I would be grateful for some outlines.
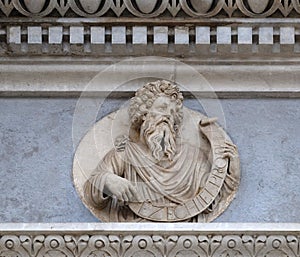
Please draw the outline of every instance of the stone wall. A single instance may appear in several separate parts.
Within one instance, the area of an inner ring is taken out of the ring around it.
[[[0,172],[0,224],[0,256],[3,256],[142,256],[299,256],[300,211],[299,170],[300,139],[298,130],[300,114],[299,88],[300,74],[299,58],[300,48],[300,6],[298,0],[159,0],[103,0],[48,0],[0,0]],[[227,210],[211,224],[101,224],[83,205],[72,183],[72,164],[75,151],[80,140],[96,120],[117,109],[125,103],[144,79],[165,78],[180,84],[186,97],[185,106],[204,112],[209,116],[218,116],[221,124],[238,147],[241,161],[241,182],[236,197]],[[78,109],[78,102],[83,99],[86,105]],[[218,105],[218,111],[206,107]]]
[[[93,222],[97,221],[82,204],[72,184],[71,176],[73,156],[76,147],[72,138],[72,124],[77,98],[62,99],[58,98],[1,98],[0,103],[0,135],[1,143],[0,154],[1,158],[0,167],[3,176],[1,182],[0,207],[1,211],[0,222]],[[215,222],[300,222],[299,215],[300,197],[297,168],[300,164],[298,156],[300,149],[300,139],[298,133],[298,128],[300,113],[300,101],[296,99],[224,99],[220,100],[226,123],[226,130],[238,146],[240,154],[242,175],[241,182],[236,198],[225,212]],[[119,108],[127,98],[110,98],[105,101],[98,115],[98,119],[107,114]],[[186,99],[185,106],[204,112],[202,108],[196,99]],[[90,99],[91,106],[96,99]]]

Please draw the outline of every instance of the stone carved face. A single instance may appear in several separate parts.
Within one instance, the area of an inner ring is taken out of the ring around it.
[[[169,97],[162,95],[156,99],[146,115],[143,122],[141,127],[140,134],[141,140],[144,140],[147,145],[152,152],[153,157],[158,161],[159,161],[166,157],[170,160],[172,160],[176,152],[176,126],[175,122],[176,106],[176,102]]]
[[[142,141],[147,145],[156,161],[160,161],[165,158],[172,160],[176,152],[176,139],[178,128],[181,124],[182,120],[182,102],[183,98],[177,86],[167,81],[157,81],[148,83],[138,90],[134,98],[132,98],[129,113],[132,125],[134,127],[139,131],[141,143]]]
[[[135,95],[131,100],[130,106],[128,111],[129,113],[131,123],[136,129],[140,129],[142,124],[145,119],[145,117],[149,112],[153,105],[157,98],[163,96],[170,98],[171,101],[175,103],[175,108],[173,111],[173,116],[174,120],[175,128],[181,125],[183,116],[183,112],[182,107],[183,97],[177,86],[167,81],[160,81],[152,82],[148,83],[138,90]]]

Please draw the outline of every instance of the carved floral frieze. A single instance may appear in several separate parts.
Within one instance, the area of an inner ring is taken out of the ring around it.
[[[98,17],[107,16],[118,17],[122,16],[131,17],[150,18],[164,16],[169,17],[184,16],[198,18],[206,18],[218,16],[223,17],[254,17],[263,18],[271,16],[276,13],[280,13],[280,17],[287,17],[291,15],[296,16],[300,13],[300,4],[299,0],[219,0],[215,1],[211,0],[151,0],[147,1],[141,0],[48,0],[0,0],[0,9],[2,12],[2,16],[51,17],[63,16],[72,17],[76,16],[85,17]]]
[[[169,235],[165,236],[159,233],[151,235],[138,234],[136,235],[125,234],[121,235],[96,233],[97,234],[54,234],[48,235],[32,233],[33,234],[9,235],[3,235],[0,239],[0,256],[7,257],[17,256],[21,257],[64,256],[71,257],[80,256],[85,257],[108,256],[157,256],[199,256],[203,257],[228,256],[230,257],[237,256],[249,257],[254,256],[274,256],[278,257],[285,256],[293,257],[299,256],[299,239],[293,235],[266,235],[260,234],[255,236],[246,234],[242,235],[235,234],[231,235],[222,235],[186,234],[182,235],[178,234]]]

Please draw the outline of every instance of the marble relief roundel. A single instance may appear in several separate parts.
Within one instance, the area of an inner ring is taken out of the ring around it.
[[[233,199],[239,185],[240,175],[238,151],[236,147],[226,133],[218,124],[216,118],[211,118],[183,106],[183,97],[177,85],[165,80],[158,80],[144,84],[130,101],[129,106],[111,114],[98,121],[84,137],[76,150],[73,166],[73,175],[75,187],[84,203],[96,217],[103,221],[114,222],[210,222],[222,213]]]

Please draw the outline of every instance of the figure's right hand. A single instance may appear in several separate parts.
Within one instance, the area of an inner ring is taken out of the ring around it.
[[[118,200],[120,200],[126,202],[134,202],[139,201],[139,197],[135,186],[128,180],[114,174],[109,174],[106,179],[105,188],[107,192],[108,190],[110,194],[116,196]]]

